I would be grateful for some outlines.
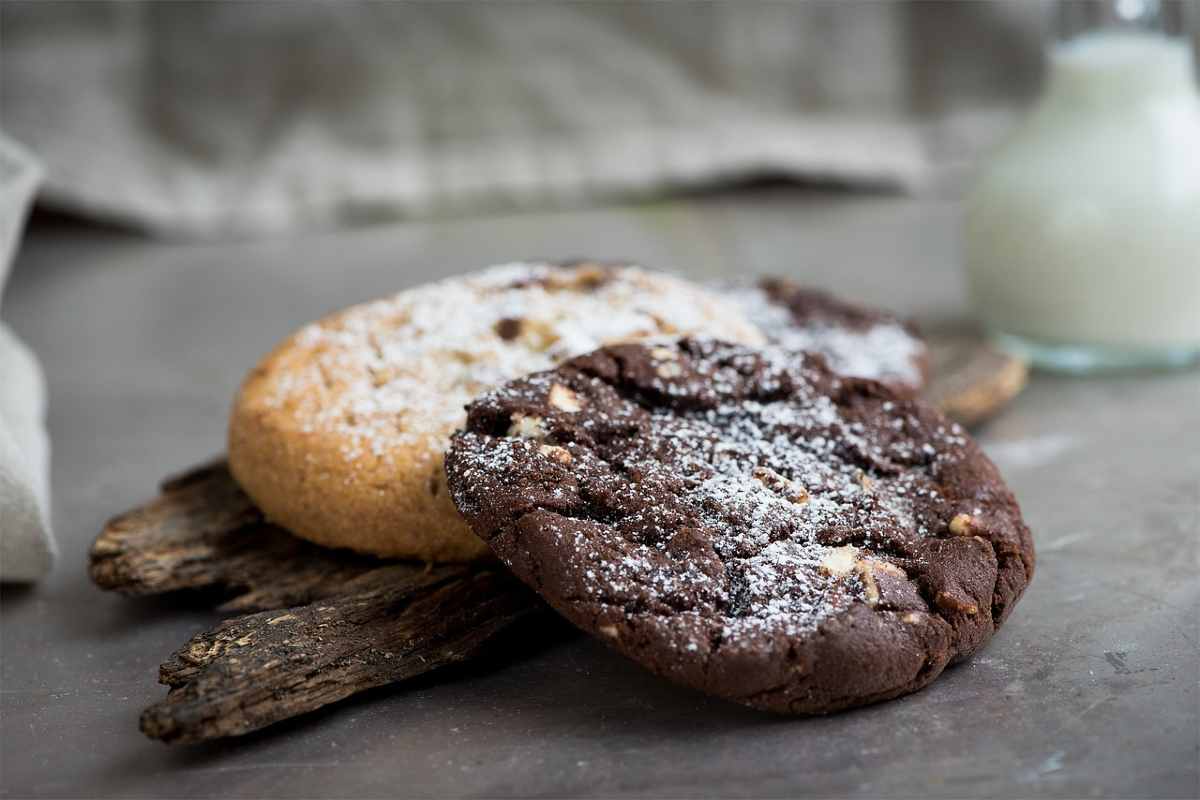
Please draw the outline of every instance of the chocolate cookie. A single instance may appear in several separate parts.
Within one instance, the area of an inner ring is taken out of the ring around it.
[[[850,376],[880,380],[895,389],[908,392],[917,392],[929,381],[930,359],[927,347],[915,327],[883,311],[846,303],[825,292],[806,288],[787,279],[769,278],[760,281],[756,286],[734,289],[728,295],[748,319],[759,327],[772,343],[790,350],[822,353],[835,371]]]
[[[997,470],[962,429],[925,404],[871,381],[838,376],[818,356],[685,339],[669,346],[632,344],[607,347],[497,389],[470,404],[466,429],[455,435],[446,463],[452,497],[473,528],[513,571],[571,621],[659,675],[750,706],[791,713],[823,713],[895,697],[925,687],[949,663],[967,658],[981,647],[1010,612],[1032,575],[1034,558],[1030,533]]]

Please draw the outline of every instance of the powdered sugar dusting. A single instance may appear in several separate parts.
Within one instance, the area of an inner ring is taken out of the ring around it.
[[[604,533],[554,528],[565,540],[564,552],[589,554],[576,567],[584,594],[599,604],[629,608],[647,595],[667,613],[692,612],[721,619],[719,641],[749,636],[801,636],[853,602],[870,602],[863,576],[879,564],[880,554],[931,534],[930,526],[943,515],[935,472],[939,461],[967,443],[961,429],[949,423],[936,429],[931,439],[908,434],[921,428],[911,404],[881,400],[869,425],[833,400],[840,381],[784,347],[753,350],[694,343],[684,367],[622,391],[623,401],[584,402],[584,419],[574,419],[564,428],[548,417],[546,439],[572,453],[572,474],[579,479],[542,486],[549,505],[573,518],[606,519]],[[470,515],[513,480],[535,451],[521,438],[465,435],[459,463],[462,479],[453,487],[459,507]],[[489,407],[529,406],[540,401],[562,376],[548,373],[511,384],[479,401]],[[636,399],[645,390],[680,398],[716,397],[712,402],[645,406]],[[691,640],[698,649],[712,646],[710,641]],[[849,552],[851,570],[838,566]],[[586,548],[588,536],[604,546]],[[595,383],[574,386],[585,394]]]
[[[824,356],[834,370],[848,376],[902,382],[907,385],[920,386],[921,376],[918,364],[923,352],[924,345],[900,324],[889,320],[881,320],[865,326],[849,326],[830,319],[795,320],[788,308],[773,301],[763,289],[755,287],[736,289],[728,295],[749,319],[765,333],[772,343],[789,350],[818,352]]]
[[[355,307],[300,330],[289,343],[298,353],[269,374],[265,403],[277,411],[289,412],[302,432],[333,434],[343,441],[342,453],[349,462],[365,457],[387,461],[401,447],[409,458],[440,459],[448,435],[463,422],[465,404],[480,392],[520,375],[550,367],[566,358],[611,343],[690,333],[755,344],[762,337],[732,306],[680,280],[634,267],[565,267],[520,263],[499,266],[465,277],[451,279]]]

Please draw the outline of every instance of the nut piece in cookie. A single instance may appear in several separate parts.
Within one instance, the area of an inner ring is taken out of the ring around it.
[[[899,696],[929,684],[946,665],[974,654],[1004,620],[1033,574],[1033,544],[1015,501],[992,464],[962,430],[928,406],[875,382],[838,376],[819,357],[687,339],[674,346],[623,345],[608,347],[507,384],[470,404],[466,429],[456,434],[445,464],[453,501],[497,556],[566,618],[657,674],[697,689],[755,707],[790,713],[822,713]],[[530,418],[542,421],[536,439],[510,433]],[[973,508],[970,535],[961,535],[956,515],[963,506]],[[559,407],[564,387],[578,400],[569,412]],[[665,381],[658,369],[667,362],[680,372]]]

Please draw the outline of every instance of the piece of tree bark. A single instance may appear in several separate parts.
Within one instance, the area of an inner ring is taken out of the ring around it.
[[[101,587],[134,596],[161,594],[183,589],[214,589],[233,596],[217,608],[224,613],[259,612],[229,620],[195,637],[160,667],[160,681],[171,687],[168,697],[144,711],[140,725],[145,735],[167,742],[187,743],[247,733],[327,705],[364,690],[399,681],[472,657],[498,633],[542,606],[535,596],[492,564],[430,566],[413,562],[386,561],[311,545],[266,522],[237,486],[223,461],[165,481],[159,497],[110,521],[91,548],[91,577]]]
[[[233,619],[197,636],[160,667],[160,681],[172,688],[164,700],[143,711],[139,725],[147,736],[167,742],[192,743],[220,737],[240,735],[316,709],[365,690],[406,679],[475,656],[495,635],[542,606],[535,597],[512,577],[492,569],[458,565],[415,571],[407,565],[390,565],[368,572],[344,587],[345,593],[305,606],[262,612]]]
[[[182,589],[217,589],[233,596],[217,608],[220,612],[239,613],[298,605],[345,591],[346,582],[382,566],[381,560],[316,546],[262,520],[262,515],[235,483],[224,462],[217,462],[164,481],[159,497],[110,521],[93,544],[90,555],[90,576],[99,587],[135,596],[160,594]]]

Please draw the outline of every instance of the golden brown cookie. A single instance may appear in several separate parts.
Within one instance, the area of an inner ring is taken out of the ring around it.
[[[687,281],[629,266],[512,264],[412,289],[388,298],[352,307],[303,328],[274,350],[248,375],[235,402],[230,422],[229,461],[234,477],[270,520],[304,538],[330,547],[343,547],[380,556],[453,561],[483,557],[489,550],[462,520],[447,493],[442,459],[451,433],[465,421],[464,406],[480,393],[522,375],[552,367],[565,359],[608,344],[695,334],[748,344],[761,344],[763,336],[731,305]]]

